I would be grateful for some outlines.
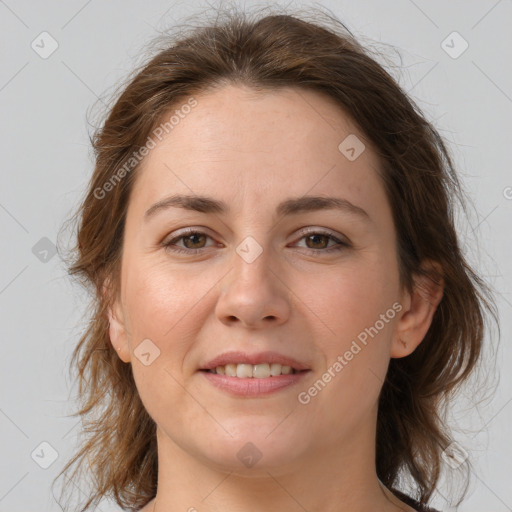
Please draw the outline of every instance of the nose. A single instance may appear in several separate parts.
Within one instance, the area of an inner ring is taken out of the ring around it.
[[[233,268],[228,274],[222,285],[216,307],[216,315],[220,321],[229,326],[238,324],[246,328],[255,329],[279,325],[285,322],[290,314],[290,291],[284,281],[284,276],[279,275],[278,269],[274,270],[270,267],[270,250],[265,250],[253,261],[249,263],[237,254],[234,255]]]

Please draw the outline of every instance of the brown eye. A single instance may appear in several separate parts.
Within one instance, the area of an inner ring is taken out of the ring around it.
[[[315,249],[321,249],[327,247],[329,241],[332,237],[328,235],[322,234],[313,234],[305,237],[308,242],[306,244],[308,248]],[[308,244],[309,241],[312,244]]]
[[[201,243],[201,238],[203,242],[205,242],[207,237],[204,234],[200,233],[194,233],[183,237],[181,237],[183,241],[185,247],[189,248],[190,249],[202,248],[203,246]]]
[[[300,240],[305,240],[305,247],[303,246],[307,251],[311,251],[315,253],[329,253],[342,250],[351,247],[350,243],[339,240],[333,233],[320,231],[311,231],[303,234]]]
[[[203,249],[207,248],[207,239],[211,239],[211,237],[204,233],[199,231],[190,230],[166,242],[163,242],[162,245],[166,250],[179,253],[184,253],[193,254],[201,252]]]

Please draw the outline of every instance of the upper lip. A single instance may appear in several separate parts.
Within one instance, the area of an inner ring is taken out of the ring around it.
[[[252,354],[239,351],[229,351],[218,356],[206,363],[200,368],[203,370],[208,370],[216,368],[218,366],[224,366],[228,364],[251,364],[253,365],[265,363],[278,363],[284,366],[289,366],[298,371],[311,369],[309,367],[293,358],[274,352],[270,351],[254,353]]]

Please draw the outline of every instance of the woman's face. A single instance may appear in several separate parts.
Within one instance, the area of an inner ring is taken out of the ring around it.
[[[130,361],[141,400],[158,427],[162,442],[214,467],[245,470],[257,462],[257,467],[281,470],[362,443],[372,450],[378,398],[391,357],[400,357],[399,332],[410,302],[400,288],[395,233],[391,212],[378,172],[379,162],[368,141],[333,101],[317,93],[289,88],[262,93],[233,85],[196,96],[197,106],[180,111],[179,121],[148,154],[134,184],[127,213],[122,258],[120,299],[113,310],[112,341],[124,361]],[[208,371],[211,366],[219,366],[219,374]],[[205,201],[184,199],[200,195]]]

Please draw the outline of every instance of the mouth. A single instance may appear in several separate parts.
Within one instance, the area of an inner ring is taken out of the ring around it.
[[[288,356],[275,352],[269,351],[250,354],[248,353],[231,351],[221,354],[203,365],[200,370],[222,375],[241,378],[265,378],[283,375],[295,374],[305,370],[310,370],[308,365]]]
[[[203,369],[203,371],[219,375],[225,375],[229,377],[262,379],[264,378],[277,377],[281,375],[285,375],[296,374],[300,372],[309,371],[307,370],[299,370],[289,365],[282,365],[279,363],[267,363],[253,364],[245,363],[237,364],[231,363],[224,365],[219,365],[211,369]]]
[[[207,380],[217,388],[234,396],[253,397],[269,394],[295,385],[304,378],[304,376],[312,370],[307,365],[287,356],[272,352],[267,352],[252,354],[237,352],[229,352],[216,357],[198,370],[205,375]]]

